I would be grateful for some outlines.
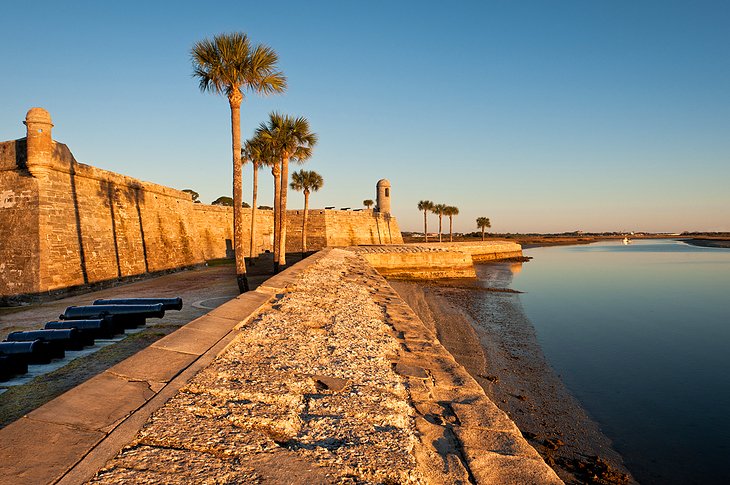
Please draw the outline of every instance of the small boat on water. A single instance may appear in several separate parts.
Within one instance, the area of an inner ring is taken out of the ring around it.
[[[631,240],[627,237],[626,236],[623,240],[623,244],[626,245],[630,244],[631,242]]]

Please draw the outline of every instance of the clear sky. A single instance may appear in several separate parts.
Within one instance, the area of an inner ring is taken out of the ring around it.
[[[58,2],[12,2],[4,4],[0,43],[0,140],[24,137],[23,116],[32,105],[48,108],[56,125],[53,138],[69,145],[78,161],[180,189],[194,188],[206,203],[231,192],[230,117],[226,98],[200,92],[191,75],[190,49],[194,42],[218,33],[240,31],[276,50],[290,87],[284,96],[248,97],[242,108],[242,135],[247,138],[272,109],[308,118],[321,140],[307,168],[324,176],[325,188],[312,196],[312,206],[358,207],[365,198],[374,198],[376,180],[387,177],[393,185],[393,211],[405,231],[423,227],[415,204],[422,198],[460,207],[454,230],[473,231],[476,216],[490,217],[495,232],[730,230],[730,1],[621,0],[433,2],[429,1],[238,2]],[[261,172],[261,204],[271,204],[271,176]],[[244,169],[245,197],[250,198],[250,169]],[[303,204],[300,193],[289,197],[291,209]]]

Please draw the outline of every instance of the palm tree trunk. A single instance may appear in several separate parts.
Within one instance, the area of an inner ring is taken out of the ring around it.
[[[424,230],[425,242],[428,242],[427,222],[427,210],[424,210]]]
[[[453,242],[453,235],[452,228],[453,216],[450,215],[449,218],[449,224],[450,238],[450,242]]]
[[[287,195],[288,183],[288,171],[289,155],[282,156],[281,166],[280,195],[280,206],[279,235],[279,253],[278,255],[279,267],[284,267],[286,264],[286,218]]]
[[[442,214],[439,214],[439,242],[442,242]]]
[[[275,164],[272,168],[272,174],[274,178],[274,242],[272,250],[273,250],[274,264],[274,272],[278,274],[279,268],[279,262],[278,257],[279,249],[280,229],[279,220],[281,212],[280,203],[280,185],[281,176],[279,164]]]
[[[250,258],[258,257],[258,253],[254,254],[255,248],[255,235],[256,223],[255,225],[257,206],[257,196],[258,174],[258,166],[256,161],[252,161],[253,173],[253,185],[252,198],[251,219],[250,242],[250,249],[249,254]],[[252,259],[250,264],[254,264]]]
[[[308,213],[308,203],[309,191],[304,189],[304,196],[305,200],[303,217],[302,236],[302,259],[307,251],[307,240],[306,233]]]
[[[234,203],[233,212],[233,232],[237,285],[238,283],[240,294],[250,290],[246,274],[244,251],[243,232],[242,195],[242,175],[241,152],[240,121],[240,106],[242,98],[239,91],[235,90],[229,97],[229,102],[231,110],[232,141],[233,159],[233,199]]]

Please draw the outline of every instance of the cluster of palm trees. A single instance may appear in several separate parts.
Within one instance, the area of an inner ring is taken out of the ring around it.
[[[428,242],[428,232],[427,217],[429,212],[433,213],[438,215],[439,225],[438,238],[439,236],[439,242],[442,242],[442,222],[443,216],[449,216],[449,242],[453,241],[453,217],[459,214],[459,209],[456,207],[443,204],[436,204],[428,200],[423,200],[418,202],[418,210],[423,211],[424,213],[424,231],[425,241]]]
[[[274,266],[276,272],[286,264],[286,215],[289,163],[302,163],[311,157],[313,147],[317,142],[317,135],[310,130],[309,122],[303,117],[294,117],[275,112],[271,113],[268,121],[260,124],[253,137],[241,145],[240,108],[245,94],[249,92],[264,95],[283,93],[287,86],[286,78],[277,66],[278,56],[274,50],[264,45],[253,45],[244,32],[218,35],[195,43],[191,51],[194,77],[198,80],[201,91],[224,95],[228,98],[231,114],[233,175],[233,234],[237,282],[241,293],[249,290],[244,255],[242,199],[242,160],[252,163],[253,169],[253,198],[251,208],[251,237],[249,255],[254,256],[255,221],[257,202],[258,169],[268,165],[271,169],[274,180]],[[302,170],[293,174],[292,189],[303,191],[305,196],[305,211],[303,233],[303,249],[306,241],[306,217],[309,193],[322,187],[322,177],[315,173]]]

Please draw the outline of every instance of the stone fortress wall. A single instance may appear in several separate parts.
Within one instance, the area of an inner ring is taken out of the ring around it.
[[[232,208],[193,203],[189,194],[164,186],[146,182],[76,162],[68,146],[51,140],[51,117],[44,109],[32,108],[26,118],[27,138],[0,143],[0,304],[12,302],[20,297],[42,297],[79,288],[157,272],[174,270],[200,264],[208,260],[229,256],[232,245]],[[330,246],[403,243],[397,222],[390,214],[374,211],[341,211],[316,209],[309,212],[307,245],[311,251]],[[272,250],[273,211],[257,210],[256,215],[255,253]],[[292,210],[287,213],[287,252],[301,251],[302,210]],[[244,239],[250,239],[251,209],[244,209]]]

